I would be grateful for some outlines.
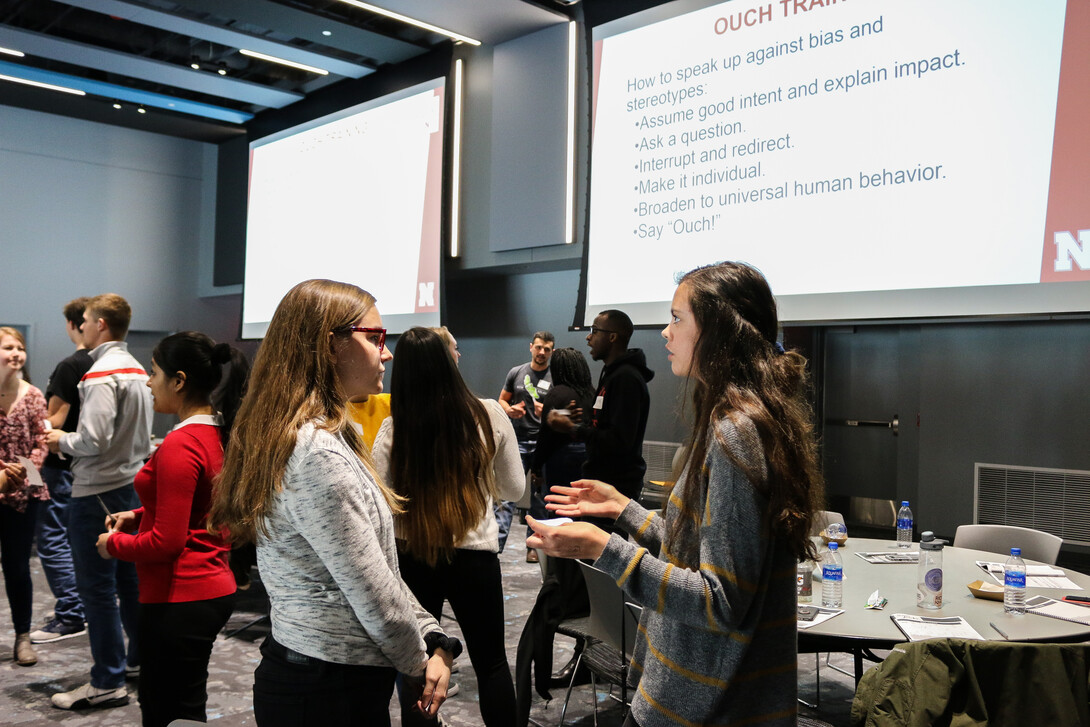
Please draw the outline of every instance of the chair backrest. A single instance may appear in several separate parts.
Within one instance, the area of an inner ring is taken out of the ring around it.
[[[1011,547],[1021,547],[1023,557],[1049,564],[1056,564],[1063,538],[1049,533],[1033,529],[1014,526],[991,524],[973,524],[957,526],[953,546],[974,549],[1008,555]]]
[[[610,645],[628,657],[632,654],[638,623],[636,609],[627,607],[623,592],[610,575],[578,560],[587,586],[590,605],[590,613],[587,631],[592,636]]]
[[[811,529],[811,535],[818,535],[824,530],[829,523],[838,523],[844,526],[845,522],[843,515],[834,511],[819,511],[815,513]]]

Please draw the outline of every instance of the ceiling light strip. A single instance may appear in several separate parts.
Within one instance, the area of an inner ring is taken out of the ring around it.
[[[565,227],[565,244],[574,243],[575,234],[575,142],[577,59],[577,22],[571,21],[568,27],[568,63],[567,86],[567,139],[565,176],[566,180]]]
[[[11,55],[17,57],[24,57],[25,53],[21,51],[4,47],[0,47],[0,54],[4,54]]]
[[[239,53],[243,55],[290,67],[324,76],[329,74],[329,71],[316,67],[250,50],[240,48]]]
[[[268,40],[243,32],[181,17],[146,7],[118,0],[58,0],[64,4],[123,19],[134,23],[169,31],[196,39],[205,40],[233,48],[246,47],[302,63],[324,67],[333,74],[354,78],[360,78],[373,72],[373,68],[286,44]],[[228,3],[218,0],[217,5],[230,8],[234,15],[246,10],[241,2]],[[206,3],[188,2],[188,6],[197,6],[211,12]],[[245,23],[245,19],[236,17],[238,21]],[[265,3],[253,3],[259,7]],[[388,44],[394,42],[383,39]]]
[[[461,159],[462,84],[463,62],[460,58],[455,60],[454,69],[454,79],[452,139],[451,210],[450,253],[451,257],[457,258],[460,254],[460,195]]]
[[[340,2],[387,17],[449,37],[457,41],[461,41],[471,45],[477,46],[481,45],[481,41],[439,27],[422,21],[357,0],[340,0]]]
[[[187,113],[192,115],[239,124],[245,123],[253,118],[253,114],[150,92],[140,91],[122,86],[0,61],[0,73],[23,82],[33,81],[38,85],[56,85],[93,95],[171,111]]]
[[[31,80],[3,74],[0,74],[0,80],[18,83],[45,89],[76,95],[86,95],[86,92],[81,90],[48,83]]]

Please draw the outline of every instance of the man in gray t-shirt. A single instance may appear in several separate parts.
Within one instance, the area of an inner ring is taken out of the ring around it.
[[[550,331],[539,331],[534,333],[530,347],[531,361],[512,368],[507,375],[503,389],[498,398],[500,405],[511,419],[517,438],[524,469],[528,471],[532,459],[540,425],[541,402],[551,385],[549,363],[555,344],[555,338]],[[496,506],[496,515],[499,528],[499,547],[501,553],[506,542],[515,503],[504,502]],[[530,512],[533,517],[548,518],[540,492],[533,493]],[[530,560],[533,551],[527,551]]]

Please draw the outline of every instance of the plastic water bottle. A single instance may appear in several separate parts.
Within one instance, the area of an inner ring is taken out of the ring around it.
[[[838,550],[837,543],[831,541],[828,545],[828,551],[822,560],[822,606],[830,608],[842,608],[842,594],[843,562]]]
[[[897,543],[899,548],[910,548],[912,543],[913,535],[913,515],[907,500],[902,502],[897,514],[897,531],[896,535]]]
[[[1011,554],[1004,566],[1004,608],[1005,612],[1018,615],[1026,614],[1026,565],[1021,556],[1021,548],[1011,548]]]

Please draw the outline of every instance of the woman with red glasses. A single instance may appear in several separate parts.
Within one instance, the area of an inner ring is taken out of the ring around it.
[[[397,671],[420,678],[424,684],[417,708],[432,718],[446,697],[451,660],[462,649],[457,639],[447,637],[399,577],[392,513],[401,511],[404,503],[376,474],[370,451],[348,418],[346,402],[382,392],[385,363],[391,359],[375,298],[354,285],[324,280],[308,280],[291,289],[277,307],[253,367],[247,395],[240,410],[226,455],[210,518],[212,529],[226,528],[235,540],[256,542],[259,569],[270,598],[272,631],[261,647],[262,660],[255,673],[254,712],[258,726],[390,724],[389,701]]]

